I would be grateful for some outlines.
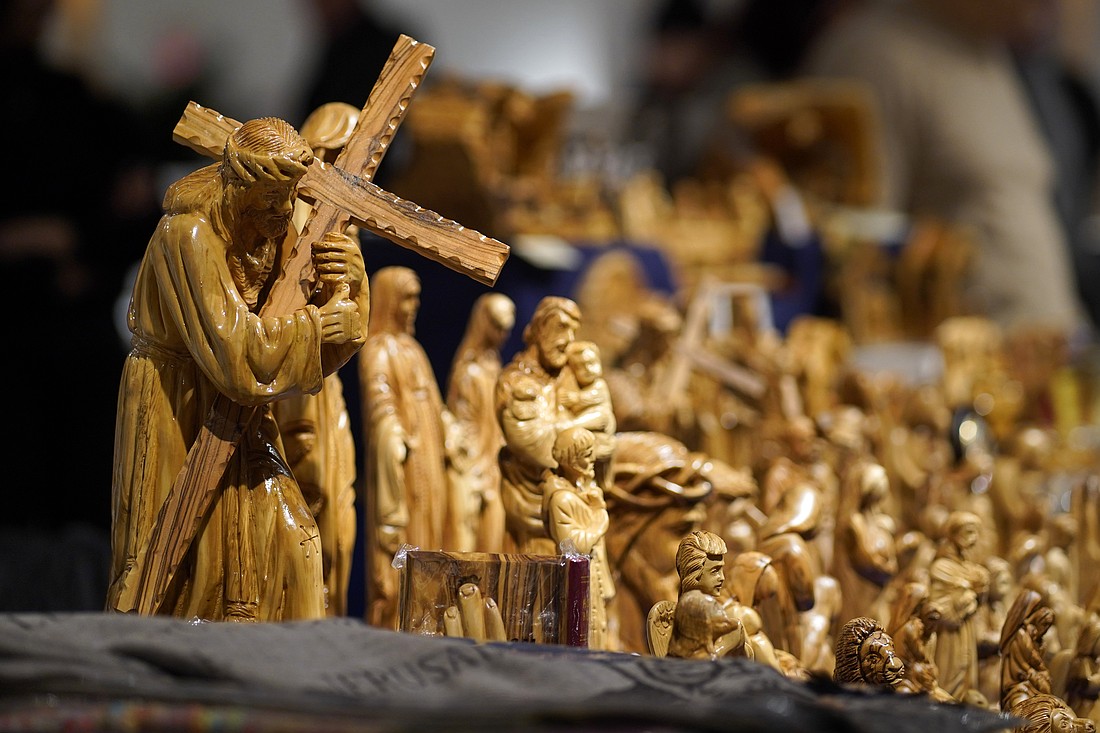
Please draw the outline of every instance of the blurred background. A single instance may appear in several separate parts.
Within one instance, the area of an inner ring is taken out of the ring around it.
[[[801,314],[837,318],[846,325],[863,359],[896,365],[918,381],[936,371],[923,346],[943,319],[976,311],[996,315],[1006,328],[1034,322],[1055,329],[1070,358],[1089,365],[1100,306],[1095,183],[1100,155],[1100,6],[1088,0],[554,0],[173,0],[6,0],[0,25],[6,74],[3,126],[21,161],[0,213],[0,254],[8,328],[4,383],[15,400],[7,432],[13,471],[0,523],[0,611],[101,608],[109,553],[111,462],[117,383],[129,338],[123,325],[130,277],[156,222],[165,186],[205,162],[171,140],[172,128],[190,99],[240,120],[277,115],[297,125],[319,104],[336,100],[361,106],[400,32],[437,47],[435,63],[376,179],[381,186],[514,246],[498,287],[517,302],[517,327],[503,354],[506,362],[518,347],[521,328],[542,294],[592,297],[589,275],[602,255],[617,250],[632,256],[638,286],[666,293],[684,308],[707,277],[749,284],[767,295],[772,323],[781,332]],[[425,288],[417,331],[443,386],[472,303],[486,288],[364,234],[368,270],[399,263],[418,269]],[[896,58],[856,39],[883,24],[917,23],[927,32]],[[990,217],[1028,238],[1008,255],[989,254]],[[1029,184],[1018,206],[986,192],[989,182],[1018,179]],[[961,182],[940,201],[926,195],[938,171]],[[1013,217],[1034,204],[1049,228],[1013,224]],[[354,364],[345,380],[354,425],[359,426]],[[990,281],[972,278],[978,261],[1002,264]],[[985,95],[945,82],[972,78]],[[1076,418],[1094,425],[1090,402]]]

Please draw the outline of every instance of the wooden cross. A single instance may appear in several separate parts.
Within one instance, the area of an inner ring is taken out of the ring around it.
[[[697,371],[705,374],[736,391],[758,400],[768,388],[763,379],[749,370],[731,362],[725,357],[708,350],[704,343],[709,332],[708,319],[713,320],[714,310],[720,300],[743,295],[754,297],[763,316],[761,327],[772,329],[769,303],[763,290],[758,286],[745,283],[724,283],[706,279],[700,285],[690,303],[672,363],[663,380],[654,385],[655,394],[675,404],[680,404],[687,389],[691,373]]]
[[[370,182],[434,56],[435,48],[401,35],[360,114],[353,134],[332,166],[315,159],[297,186],[296,195],[314,203],[314,208],[300,236],[289,230],[290,253],[259,314],[283,315],[306,305],[306,296],[301,283],[312,279],[312,245],[329,231],[343,231],[351,222],[486,284],[493,285],[509,253],[508,246],[389,193]],[[147,614],[156,613],[208,510],[243,433],[260,408],[243,406],[219,394],[161,509],[146,558],[135,611]],[[242,124],[191,102],[174,130],[174,139],[209,157],[221,157],[227,139]]]

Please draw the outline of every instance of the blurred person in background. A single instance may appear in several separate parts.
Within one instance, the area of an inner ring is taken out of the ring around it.
[[[745,0],[714,3],[703,0],[663,0],[649,21],[643,67],[639,71],[639,94],[630,136],[649,150],[656,168],[669,183],[699,174],[714,146],[726,144],[719,138],[727,132],[726,106],[730,93],[743,85],[788,80],[796,73],[814,39],[851,0]]]
[[[838,19],[819,37],[803,69],[805,75],[857,79],[867,84],[876,98],[880,124],[880,206],[912,215],[928,215],[971,228],[976,237],[977,259],[965,291],[975,311],[990,316],[1004,328],[1039,326],[1055,329],[1077,342],[1091,338],[1090,326],[1078,296],[1070,247],[1055,201],[1057,171],[1041,127],[1013,58],[1011,42],[1019,40],[1043,9],[1044,0],[866,0]]]
[[[1013,55],[1030,102],[1050,151],[1056,172],[1055,205],[1062,222],[1074,267],[1078,292],[1084,303],[1093,326],[1100,327],[1100,290],[1095,286],[1100,280],[1100,229],[1096,224],[1098,183],[1100,174],[1100,100],[1096,79],[1069,61],[1059,45],[1059,33],[1067,20],[1063,0],[1036,0],[1033,12],[1010,41]]]

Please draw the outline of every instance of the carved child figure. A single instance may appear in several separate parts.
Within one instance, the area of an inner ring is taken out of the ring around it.
[[[573,426],[584,427],[593,433],[596,441],[596,481],[606,490],[610,464],[615,444],[616,422],[608,385],[603,376],[603,369],[598,346],[591,341],[574,341],[567,346],[568,369],[562,371],[561,384],[558,388],[558,401],[573,418],[570,422]]]
[[[594,472],[596,441],[591,431],[579,426],[562,430],[554,442],[553,455],[558,467],[546,476],[541,487],[544,519],[548,535],[559,548],[568,540],[579,553],[590,556],[590,571],[589,648],[610,650],[614,645],[608,626],[607,605],[615,594],[604,538],[609,526],[609,518],[602,490],[595,480]]]

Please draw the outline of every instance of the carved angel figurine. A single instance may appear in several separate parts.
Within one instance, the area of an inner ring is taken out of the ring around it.
[[[596,440],[591,431],[581,427],[572,427],[561,431],[555,441],[552,455],[558,467],[546,476],[541,487],[544,519],[548,535],[559,548],[568,540],[580,553],[590,556],[589,648],[610,649],[616,645],[609,632],[607,606],[615,594],[604,538],[609,526],[609,518],[602,490],[595,479]]]
[[[452,362],[446,398],[448,408],[454,416],[458,431],[458,441],[452,463],[452,495],[448,504],[447,549],[455,551],[503,552],[505,524],[503,503],[501,498],[498,453],[505,442],[494,412],[494,389],[502,368],[500,349],[514,327],[515,305],[509,297],[500,293],[487,293],[475,300],[465,334]]]
[[[893,640],[875,620],[867,617],[857,617],[844,624],[836,641],[836,661],[834,671],[834,681],[844,684],[858,684],[897,687],[904,679],[905,665],[895,652]]]
[[[704,530],[697,530],[682,541],[677,552],[676,564],[680,582],[680,594],[676,602],[667,654],[674,657],[715,659],[728,655],[753,656],[751,647],[746,646],[745,630],[740,618],[728,612],[720,597],[724,579],[724,558],[726,546],[718,536]]]

